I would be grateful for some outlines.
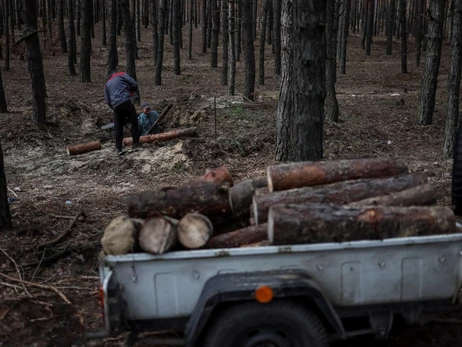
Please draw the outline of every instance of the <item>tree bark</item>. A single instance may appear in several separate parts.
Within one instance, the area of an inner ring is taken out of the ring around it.
[[[193,127],[189,128],[174,130],[168,132],[157,134],[150,135],[140,136],[140,143],[150,143],[158,141],[165,141],[176,138],[181,137],[190,137],[197,136],[197,128]],[[131,146],[133,143],[133,139],[130,137],[122,139],[125,146]]]
[[[157,0],[151,0],[151,15],[153,42],[153,50],[154,66],[158,65],[157,64],[159,49],[159,41],[158,20]]]
[[[235,4],[231,0],[228,4],[229,12],[229,53],[230,57],[229,68],[229,81],[228,94],[234,97],[235,93],[235,89],[236,67],[236,41],[235,36],[236,38],[235,31]]]
[[[386,54],[388,55],[392,55],[393,39],[393,35],[395,28],[395,22],[396,4],[396,0],[390,0],[389,11],[388,9],[387,30],[387,35]]]
[[[81,41],[80,64],[80,82],[91,82],[91,18],[91,12],[92,0],[82,0],[82,17],[81,26]]]
[[[336,49],[334,37],[338,34],[334,28],[336,0],[326,0],[326,24],[325,28],[326,42],[326,97],[325,104],[326,102],[325,119],[334,122],[338,122],[339,118],[339,107],[336,95],[335,83],[336,77]]]
[[[273,165],[269,166],[267,170],[268,185],[269,191],[277,191],[310,186],[328,184],[336,182],[350,180],[366,178],[373,178],[388,177],[408,173],[408,168],[403,161],[384,158],[360,158],[358,159],[348,159],[311,162],[303,162]]]
[[[238,216],[245,214],[249,214],[251,209],[253,196],[258,188],[267,187],[267,180],[264,176],[262,177],[257,177],[245,180],[240,182],[234,186],[230,188],[229,193],[230,205],[232,209],[234,215]]]
[[[243,15],[242,22],[244,33],[243,41],[245,60],[245,82],[243,96],[249,100],[253,101],[255,96],[255,57],[253,37],[252,22],[252,5],[250,1],[244,1],[242,5],[243,9]]]
[[[267,224],[263,224],[258,226],[251,226],[241,229],[212,237],[208,242],[205,247],[209,249],[226,248],[235,248],[260,242],[268,239]]]
[[[454,0],[453,21],[453,27],[451,43],[451,65],[448,80],[448,98],[447,115],[444,136],[444,155],[448,158],[452,158],[456,139],[456,134],[458,126],[460,95],[461,68],[462,60],[462,0]]]
[[[421,81],[420,96],[420,101],[418,113],[418,124],[427,125],[432,123],[434,110],[438,76],[440,64],[442,43],[443,27],[443,18],[444,14],[445,0],[435,0],[430,2],[428,13],[429,18],[428,31],[428,48],[426,56],[425,66]]]
[[[373,33],[374,22],[375,4],[375,0],[368,0],[368,13],[367,17],[366,44],[366,55],[370,56],[371,52],[371,48]]]
[[[9,71],[10,67],[10,31],[9,24],[10,20],[9,13],[10,0],[5,0],[5,15],[4,13],[5,19],[5,62],[4,69],[5,71]]]
[[[171,249],[177,243],[177,226],[169,220],[160,216],[156,216],[148,219],[144,222],[138,237],[140,248],[144,251],[151,254],[162,254]]]
[[[74,22],[74,11],[73,0],[68,0],[68,32],[69,30],[68,38],[69,42],[68,43],[69,48],[68,57],[68,64],[69,74],[74,77],[77,73],[75,68],[76,56],[76,38]]]
[[[4,230],[8,230],[12,228],[12,223],[10,211],[7,196],[7,185],[5,173],[4,168],[4,162],[2,148],[0,142],[0,231]]]
[[[179,241],[185,248],[192,249],[197,249],[203,247],[209,240],[213,234],[213,226],[210,220],[205,216],[199,213],[190,213],[182,217],[177,226],[178,232],[178,237]]]
[[[99,141],[94,141],[88,143],[69,146],[67,148],[67,154],[70,155],[77,155],[87,153],[91,151],[94,151],[102,149],[101,144]]]
[[[260,44],[259,71],[259,85],[264,85],[265,83],[265,49],[266,33],[267,23],[269,8],[269,0],[264,0],[262,18],[262,27],[260,35]]]
[[[407,31],[406,14],[407,8],[406,4],[406,0],[400,0],[400,16],[401,38],[401,73],[407,73]]]
[[[207,25],[208,21],[207,12],[207,0],[202,0],[202,52],[204,55],[207,51]]]
[[[156,85],[162,85],[162,69],[163,65],[164,47],[165,25],[166,18],[168,15],[167,9],[168,3],[167,5],[167,0],[161,0],[161,7],[159,13],[159,23],[160,21],[159,30],[159,35],[157,59],[156,69],[155,82]]]
[[[220,12],[217,7],[217,0],[208,0],[210,1],[212,21],[212,30],[211,53],[211,68],[217,68],[218,64],[218,46],[219,34],[220,16]]]
[[[382,240],[387,238],[421,236],[444,234],[451,234],[456,232],[455,218],[452,210],[448,207],[437,206],[425,207],[391,207],[385,206],[356,208],[316,204],[308,204],[304,205],[283,205],[273,206],[269,212],[268,227],[268,240],[275,245],[303,244],[329,242],[348,242],[362,240]]]
[[[277,137],[276,160],[283,161],[315,160],[323,158],[323,133],[325,86],[325,62],[326,58],[325,49],[325,28],[326,2],[314,0],[296,0],[292,2],[284,0],[282,35],[282,57],[283,61],[280,93],[277,114]]]
[[[188,60],[192,60],[192,56],[193,36],[193,14],[194,8],[194,0],[189,0],[189,28],[188,43],[189,41],[188,48]]]
[[[221,81],[222,85],[228,85],[228,80],[229,58],[229,36],[228,29],[229,23],[228,5],[226,0],[222,0],[222,12],[223,16],[222,31],[222,42],[223,40],[222,49],[223,59],[222,72]]]
[[[106,254],[115,255],[122,255],[138,251],[138,234],[141,227],[141,222],[135,219],[131,219],[125,216],[118,216],[111,221],[105,230],[101,240],[102,248]]]
[[[28,68],[32,84],[32,96],[33,114],[36,122],[42,125],[46,125],[46,88],[43,64],[38,34],[37,21],[36,3],[28,0],[23,0],[24,14],[24,27],[23,36],[27,37],[25,41],[28,54]]]
[[[106,46],[107,44],[107,37],[106,18],[106,1],[103,0],[102,6],[102,46]]]
[[[281,26],[282,20],[282,2],[284,1],[285,11],[287,11],[287,0],[277,0],[273,0],[274,26],[273,30],[274,50],[275,57],[274,58],[274,75],[281,75],[282,63],[282,54],[281,50],[282,42],[282,37],[284,30]]]
[[[130,217],[145,218],[160,213],[175,218],[180,218],[189,213],[197,212],[208,216],[228,214],[231,210],[229,203],[228,193],[229,189],[228,185],[218,184],[207,182],[198,183],[181,186],[174,188],[166,188],[154,191],[146,191],[139,193],[129,194],[127,198],[128,212]]]
[[[344,11],[343,17],[342,24],[340,28],[341,36],[340,34],[341,39],[339,45],[339,55],[338,53],[340,64],[340,74],[346,74],[346,59],[347,45],[349,30],[350,15],[351,7],[351,0],[344,0],[344,7],[343,5]]]
[[[422,30],[424,11],[426,0],[417,0],[417,14],[415,32],[415,41],[416,45],[415,60],[415,66],[417,67],[421,66],[420,65],[422,46]]]
[[[136,70],[136,41],[134,29],[134,25],[132,20],[130,14],[129,0],[121,0],[121,8],[123,17],[125,36],[125,43],[126,63],[127,67],[126,70],[127,74],[137,81]]]
[[[427,183],[427,179],[424,175],[417,173],[385,178],[365,179],[339,182],[313,187],[308,187],[275,192],[266,195],[254,196],[253,201],[253,209],[255,221],[257,225],[267,221],[268,212],[271,206],[282,203],[321,203],[346,204],[368,198],[387,194],[388,193],[397,192]]]
[[[181,0],[173,0],[172,17],[173,22],[172,25],[173,33],[172,31],[173,38],[173,42],[174,64],[174,75],[181,75],[180,56],[180,41],[181,19]]]
[[[117,70],[118,62],[117,39],[117,11],[118,7],[117,4],[117,0],[109,0],[110,7],[109,9],[110,13],[109,18],[110,31],[109,36],[108,62],[108,75]]]
[[[5,93],[3,85],[3,81],[1,72],[1,68],[0,70],[0,113],[7,113],[8,111],[6,100]]]
[[[58,13],[59,29],[59,33],[61,48],[61,52],[64,53],[68,53],[66,38],[64,23],[64,1],[66,0],[58,0]]]
[[[358,201],[347,204],[352,207],[369,206],[397,206],[401,207],[412,206],[428,206],[436,204],[437,200],[436,197],[436,193],[431,184],[424,184],[401,191]]]

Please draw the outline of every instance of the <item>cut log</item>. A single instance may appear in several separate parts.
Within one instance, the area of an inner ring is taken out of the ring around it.
[[[149,135],[141,136],[140,139],[140,143],[149,143],[159,141],[165,141],[176,138],[181,137],[190,137],[197,136],[197,127],[191,127],[193,128],[180,129],[167,132],[158,134]],[[132,145],[134,140],[130,137],[123,139],[123,144],[126,146]]]
[[[67,147],[67,154],[70,155],[77,155],[87,153],[92,151],[101,150],[102,147],[100,142],[98,141],[95,141],[87,143],[74,145],[72,145]]]
[[[275,192],[265,195],[253,197],[253,211],[256,225],[267,222],[269,208],[273,205],[284,203],[294,204],[313,203],[333,203],[342,205],[361,200],[407,189],[427,183],[427,177],[421,173],[413,173],[393,177],[370,179],[366,179],[347,181],[312,187],[307,187]]]
[[[134,252],[137,250],[138,246],[137,240],[139,231],[141,227],[142,221],[137,219],[131,219],[126,216],[118,216],[111,221],[105,230],[101,241],[104,252],[110,255],[122,255]]]
[[[368,178],[374,178],[394,176],[399,174],[408,173],[408,168],[403,161],[384,158],[367,158],[365,159],[357,159],[311,162],[302,162],[274,165],[268,167],[267,171],[268,187],[270,191],[278,191],[310,186],[328,184],[341,181]]]
[[[211,170],[209,170],[203,175],[199,178],[199,180],[204,182],[221,183],[228,183],[231,187],[234,183],[232,178],[227,168],[223,166],[219,167]]]
[[[403,207],[408,206],[428,206],[436,204],[437,200],[436,197],[436,193],[430,184],[425,184],[408,189],[398,192],[366,199],[348,204],[348,206],[354,207],[367,206],[375,206],[379,205],[384,206],[399,206]]]
[[[219,215],[224,215],[231,212],[228,195],[229,186],[226,184],[219,184],[208,182],[197,182],[193,184],[185,185],[174,188],[166,188],[158,190],[129,194],[127,197],[128,213],[130,217],[146,218],[154,215],[158,213],[175,218],[180,218],[189,213],[197,212],[208,216]]]
[[[273,205],[269,211],[268,228],[268,240],[275,245],[283,245],[328,242],[343,242],[361,240],[382,240],[387,238],[419,236],[456,233],[456,228],[454,212],[449,207],[439,206],[417,207],[393,207],[385,206],[352,208],[346,206],[318,204],[294,205]]]
[[[240,247],[244,245],[248,245],[260,242],[268,239],[267,224],[263,224],[259,226],[252,226],[241,229],[216,236],[212,237],[205,247],[209,248],[231,248]]]
[[[203,247],[207,242],[213,234],[213,226],[210,220],[205,216],[201,214],[197,213],[191,213],[185,215],[179,222],[178,227],[178,238],[181,244],[185,247],[189,249],[195,249]]]
[[[267,186],[267,181],[266,177],[263,176],[245,180],[240,182],[231,188],[229,192],[230,205],[234,214],[237,215],[248,214],[250,208],[252,204],[252,198],[255,193],[256,189],[262,188]]]
[[[145,252],[153,254],[162,254],[171,249],[176,244],[177,238],[177,229],[175,225],[165,218],[159,216],[150,218],[145,221],[139,235],[139,244],[141,249]]]

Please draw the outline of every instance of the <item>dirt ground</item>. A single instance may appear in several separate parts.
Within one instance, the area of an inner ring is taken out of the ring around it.
[[[150,29],[142,29],[142,41],[139,45],[139,58],[136,63],[142,102],[149,101],[159,113],[169,101],[174,104],[164,123],[165,129],[197,126],[199,137],[172,140],[161,144],[146,145],[139,151],[119,157],[115,151],[112,131],[100,131],[100,126],[112,121],[110,109],[103,103],[103,90],[106,74],[106,48],[102,48],[98,28],[92,54],[92,83],[80,83],[78,76],[69,77],[66,57],[53,46],[43,51],[48,97],[48,127],[40,128],[33,121],[31,113],[31,91],[26,62],[13,55],[10,70],[2,73],[10,113],[0,115],[0,138],[4,150],[9,197],[15,199],[10,205],[15,229],[0,234],[0,346],[81,346],[83,331],[95,331],[102,327],[98,301],[98,255],[101,249],[100,238],[109,221],[126,210],[124,195],[131,192],[177,185],[220,165],[227,166],[236,181],[265,173],[266,167],[274,162],[275,124],[279,78],[274,76],[270,46],[267,46],[266,85],[257,87],[256,103],[243,102],[241,94],[233,97],[227,96],[227,87],[220,84],[221,68],[209,68],[210,55],[201,53],[199,28],[194,31],[196,45],[193,51],[193,60],[187,61],[186,30],[181,77],[173,74],[172,48],[167,39],[163,86],[155,86]],[[438,193],[438,204],[449,204],[452,161],[441,157],[446,105],[446,85],[449,62],[449,46],[445,44],[433,126],[416,125],[421,69],[413,66],[413,44],[409,52],[409,74],[400,74],[399,42],[395,42],[393,56],[385,56],[385,42],[380,38],[374,42],[372,55],[368,58],[360,46],[360,36],[349,37],[347,74],[338,76],[337,90],[341,113],[340,123],[325,125],[325,158],[343,158],[388,156],[404,160],[412,171],[424,171]],[[461,346],[461,321],[452,319],[415,328],[387,341],[385,346]],[[75,157],[67,156],[65,146],[99,139],[103,146],[102,150]],[[237,92],[243,91],[243,61],[238,63]],[[115,339],[91,345],[124,346],[124,339]],[[124,64],[123,41],[119,39],[120,63]],[[343,347],[356,345],[355,341],[338,344]],[[70,230],[70,234],[62,240],[56,238]],[[19,275],[26,283],[14,282]],[[370,339],[368,345],[378,345]]]

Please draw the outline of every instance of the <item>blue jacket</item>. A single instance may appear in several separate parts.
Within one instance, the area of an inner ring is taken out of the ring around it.
[[[159,117],[159,114],[155,111],[151,111],[149,115],[148,115],[143,112],[138,116],[138,123],[140,128],[141,134],[142,135],[146,135],[149,130],[154,123]]]
[[[106,83],[104,88],[105,102],[112,109],[125,102],[134,99],[138,97],[135,92],[138,86],[137,82],[131,77],[127,74],[123,72],[119,72],[112,75]]]

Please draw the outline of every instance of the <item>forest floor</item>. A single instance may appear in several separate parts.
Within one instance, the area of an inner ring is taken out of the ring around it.
[[[9,197],[17,199],[10,204],[15,229],[0,234],[0,346],[81,346],[84,331],[95,331],[102,327],[98,295],[98,257],[102,233],[110,220],[126,211],[124,197],[126,193],[180,184],[204,173],[206,169],[226,165],[236,181],[249,177],[264,174],[267,166],[274,163],[275,127],[279,77],[273,75],[273,62],[269,45],[266,50],[267,57],[265,86],[258,86],[256,103],[244,102],[242,96],[244,72],[243,59],[238,63],[237,96],[227,96],[227,87],[221,85],[221,66],[217,69],[210,68],[210,55],[201,53],[199,29],[195,30],[193,60],[187,61],[186,31],[184,32],[185,48],[182,52],[182,75],[173,75],[172,49],[167,39],[162,86],[155,86],[150,29],[142,29],[137,74],[143,103],[148,100],[159,113],[168,102],[175,104],[165,120],[166,128],[198,127],[199,137],[172,140],[158,145],[145,145],[141,150],[122,156],[116,156],[112,131],[100,131],[100,126],[112,121],[110,109],[103,103],[103,88],[106,78],[106,49],[102,47],[98,27],[92,54],[92,83],[80,83],[78,76],[69,77],[66,57],[54,46],[43,51],[48,98],[48,126],[42,129],[34,123],[31,112],[31,90],[26,62],[13,55],[10,70],[2,72],[9,112],[0,116],[0,138],[4,151]],[[349,37],[347,74],[338,76],[337,88],[341,114],[339,123],[325,125],[325,155],[326,159],[387,156],[402,159],[414,171],[424,171],[438,193],[438,204],[449,205],[452,160],[444,159],[442,154],[447,92],[446,88],[450,46],[445,44],[433,124],[429,126],[416,125],[422,67],[414,68],[412,43],[409,52],[409,74],[400,74],[400,43],[395,41],[393,56],[385,56],[385,43],[380,37],[374,42],[371,56],[366,56],[360,45],[360,37],[353,34]],[[449,320],[412,329],[387,341],[383,346],[458,346],[462,344],[461,321]],[[99,139],[103,145],[102,150],[75,157],[66,155],[66,146]],[[65,232],[81,210],[85,216],[75,221],[68,237],[53,245],[42,246]],[[124,339],[114,339],[91,344],[101,346],[124,346]],[[10,280],[20,275],[23,280],[42,285],[42,288]],[[119,38],[120,69],[124,68],[123,42]],[[354,346],[356,342],[341,342],[338,346]],[[67,303],[55,290],[62,293],[72,304]],[[59,255],[55,260],[46,261],[53,255]],[[369,339],[369,345],[379,345]]]

